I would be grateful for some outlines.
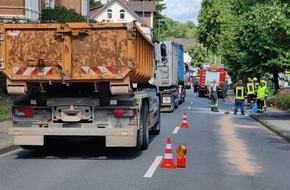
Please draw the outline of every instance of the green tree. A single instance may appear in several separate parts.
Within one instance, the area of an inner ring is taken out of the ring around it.
[[[194,44],[188,47],[185,51],[189,53],[189,54],[192,58],[191,65],[194,66],[198,67],[202,65],[203,63],[208,62],[210,61],[207,49],[203,46],[203,44],[198,43],[194,43]]]
[[[244,21],[241,27],[241,31],[240,33],[242,44],[246,51],[248,56],[254,55],[253,59],[257,60],[255,67],[258,67],[263,73],[267,72],[274,75],[274,81],[276,89],[278,88],[278,73],[290,68],[290,21],[290,10],[288,4],[278,3],[278,1],[267,1],[269,2],[258,4],[252,7],[250,12],[244,15]]]
[[[202,3],[200,12],[198,16],[198,20],[199,24],[198,29],[198,38],[199,42],[204,44],[205,47],[216,55],[219,43],[219,37],[221,33],[221,27],[222,21],[220,16],[222,11],[222,9],[221,11],[222,5],[221,0],[203,0]],[[216,60],[213,61],[216,62]]]
[[[221,23],[219,39],[217,52],[222,56],[223,63],[225,63],[229,69],[230,74],[232,74],[232,79],[236,79],[240,78],[253,76],[260,77],[266,73],[268,73],[273,76],[276,90],[278,86],[278,82],[277,78],[279,72],[283,72],[285,69],[289,69],[290,63],[289,37],[290,33],[289,2],[281,0],[224,0],[221,5],[221,10],[223,10],[219,16]]]
[[[102,5],[100,1],[94,0],[90,0],[90,7],[96,7]]]
[[[188,21],[185,23],[186,27],[186,32],[185,34],[186,38],[196,38],[198,37],[197,32],[197,27],[192,21]]]
[[[172,37],[179,38],[196,38],[197,36],[197,28],[195,24],[193,22],[189,21],[186,23],[182,23],[174,20],[170,18],[166,18],[163,22],[160,22],[160,36],[162,40],[168,40],[172,38]],[[156,32],[154,36],[157,40],[158,30],[158,26],[155,30]]]
[[[64,23],[67,22],[84,22],[86,21],[85,17],[79,14],[72,10],[70,10],[63,6],[57,6],[54,8],[48,8],[43,10],[40,17],[40,21],[43,23],[50,22]]]
[[[246,62],[245,57],[246,59],[246,53],[239,47],[238,34],[237,30],[238,30],[241,21],[235,13],[235,9],[233,9],[233,4],[231,0],[223,1],[222,7],[223,11],[221,13],[220,18],[222,21],[221,28],[221,32],[219,36],[219,42],[217,50],[222,59],[222,64],[224,64],[228,70],[228,73],[233,81],[237,81],[239,79],[246,79],[247,75],[250,71],[246,68],[244,66]],[[237,11],[241,11],[238,8]]]
[[[258,0],[254,1],[250,0],[232,0],[230,1],[231,18],[231,22],[228,22],[228,28],[222,28],[222,34],[229,33],[231,35],[225,35],[226,42],[221,41],[221,50],[223,57],[228,63],[230,66],[230,70],[235,70],[238,77],[242,76],[261,76],[267,73],[274,76],[273,81],[277,91],[278,85],[278,73],[282,72],[290,67],[289,60],[290,60],[289,53],[289,33],[290,35],[289,26],[289,5],[285,3],[287,1],[269,0],[268,1]]]

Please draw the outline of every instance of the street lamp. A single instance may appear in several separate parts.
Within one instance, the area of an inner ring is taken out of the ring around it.
[[[160,24],[161,22],[165,22],[165,19],[159,19],[158,22],[158,40],[160,40]]]

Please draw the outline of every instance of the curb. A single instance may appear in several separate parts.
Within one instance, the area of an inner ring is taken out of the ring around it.
[[[269,130],[273,132],[279,136],[284,140],[289,143],[290,143],[290,137],[281,130],[280,130],[275,126],[269,123],[268,122],[261,119],[255,115],[248,113],[249,116],[253,119],[257,121],[265,127],[269,129]]]
[[[271,131],[279,136],[284,140],[289,143],[290,143],[290,136],[286,136],[288,135],[284,133],[285,132],[279,129],[275,126],[271,124],[266,121],[263,120],[257,116],[249,112],[246,112],[251,118],[258,122]],[[232,98],[231,100],[229,99],[232,104],[234,103],[234,101]]]
[[[0,149],[0,155],[5,154],[5,153],[21,148],[19,146],[15,145],[9,145],[9,146],[1,148]]]

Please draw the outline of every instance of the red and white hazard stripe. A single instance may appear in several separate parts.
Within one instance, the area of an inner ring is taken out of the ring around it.
[[[167,159],[173,159],[172,150],[171,144],[168,144],[167,142],[166,147],[164,155],[164,158]]]
[[[31,75],[49,75],[53,74],[53,70],[52,67],[40,67],[42,68],[38,67],[13,67],[13,73],[16,75],[26,75],[24,76]]]
[[[119,74],[119,73],[115,67],[111,66],[82,66],[81,69],[81,74]]]

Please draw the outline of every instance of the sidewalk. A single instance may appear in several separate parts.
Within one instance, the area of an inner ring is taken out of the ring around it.
[[[20,147],[18,146],[13,145],[13,137],[9,135],[8,134],[8,130],[10,125],[11,127],[11,121],[9,120],[1,121],[0,119],[0,155],[5,153],[16,149]]]
[[[285,140],[290,143],[290,113],[285,112],[277,109],[274,107],[267,107],[267,111],[263,113],[252,113],[248,111],[245,112],[250,116],[250,117],[259,122],[266,127],[281,137]],[[11,122],[10,120],[6,120],[4,121],[0,121],[0,155],[5,153],[16,149],[20,147],[18,146],[13,145],[13,137],[9,135],[8,134],[8,129],[10,125],[11,127]],[[228,99],[233,103],[234,101],[233,92],[229,91],[228,95]]]
[[[285,140],[290,143],[290,113],[285,112],[277,109],[278,108],[272,107],[267,107],[267,111],[263,113],[251,113],[246,111],[247,114],[254,119],[259,122],[266,127],[281,137]]]
[[[252,118],[260,123],[267,128],[281,137],[286,141],[290,143],[290,113],[280,110],[274,107],[267,107],[267,111],[263,113],[257,113],[249,112],[249,110],[245,110],[246,113]],[[231,103],[234,104],[234,95],[232,90],[230,90],[228,94],[228,98]]]

